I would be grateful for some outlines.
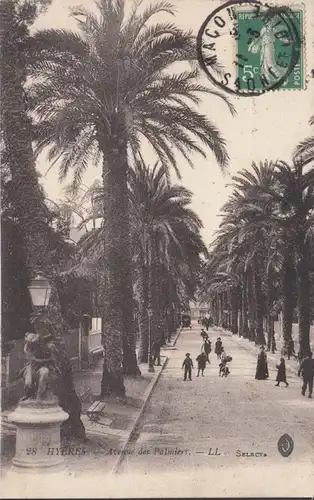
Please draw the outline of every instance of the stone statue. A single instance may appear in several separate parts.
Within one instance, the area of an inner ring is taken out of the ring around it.
[[[37,333],[26,333],[25,338],[24,354],[26,355],[27,362],[22,370],[22,374],[24,381],[24,397],[20,400],[35,400],[44,401],[53,398],[51,387],[52,382],[60,375],[60,371],[57,365],[56,360],[57,351],[52,339],[52,335],[41,335]]]

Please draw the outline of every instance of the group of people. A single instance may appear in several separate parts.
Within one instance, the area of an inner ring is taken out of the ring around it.
[[[312,352],[309,352],[305,358],[300,363],[298,372],[298,376],[302,376],[303,382],[301,392],[304,397],[308,389],[308,397],[312,398],[314,374],[314,361]],[[197,367],[197,377],[204,376],[204,371],[206,367],[206,363],[210,363],[209,356],[212,350],[211,343],[207,332],[202,328],[200,335],[203,341],[200,354],[196,357]],[[221,338],[219,336],[215,343],[214,351],[219,361],[219,376],[227,376],[230,372],[227,363],[232,361],[232,357],[227,355],[223,346]],[[264,346],[261,346],[257,361],[255,376],[255,380],[264,380],[269,378],[269,374],[267,356]],[[288,388],[285,360],[282,356],[278,365],[276,365],[277,371],[276,382],[275,386],[279,387],[282,382]],[[184,380],[192,380],[192,375],[193,363],[190,353],[186,353],[182,366],[184,369]],[[288,360],[292,356],[296,357],[293,343],[290,343],[288,349]]]
[[[210,363],[209,356],[212,350],[211,343],[209,339],[208,334],[202,329],[200,334],[203,341],[200,354],[196,357],[197,367],[198,371],[196,376],[199,377],[200,373],[204,378],[204,371],[206,367],[206,363]],[[230,372],[229,368],[227,367],[227,363],[233,359],[226,355],[222,342],[220,337],[218,337],[215,343],[215,349],[214,351],[217,357],[220,361],[219,368],[219,376],[227,376]],[[186,355],[181,368],[184,368],[184,381],[188,380],[186,379],[192,380],[192,368],[194,368],[193,362],[190,353],[186,353]]]
[[[204,317],[198,320],[198,323],[201,323],[203,327],[207,328],[206,329],[207,332],[210,326],[211,327],[213,324],[213,318],[208,314],[207,313]]]
[[[301,392],[304,397],[308,387],[308,397],[311,398],[313,390],[314,368],[314,362],[312,352],[309,352],[307,356],[300,363],[298,372],[298,376],[302,376],[303,382]],[[255,379],[260,380],[264,380],[269,378],[269,373],[268,369],[267,356],[264,346],[261,346],[259,354],[258,354],[256,370]],[[280,386],[281,382],[285,384],[287,388],[289,385],[287,381],[285,361],[283,357],[280,358],[280,363],[276,365],[277,371],[276,382],[275,386]]]

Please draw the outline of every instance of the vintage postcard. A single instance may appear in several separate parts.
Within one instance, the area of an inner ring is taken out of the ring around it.
[[[313,497],[314,491],[314,164],[314,1],[308,0],[1,0],[1,390],[1,498],[148,498]]]

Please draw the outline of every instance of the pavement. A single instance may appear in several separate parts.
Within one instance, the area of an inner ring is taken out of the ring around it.
[[[218,361],[212,352],[210,356],[210,364],[205,370],[205,376],[197,378],[194,367],[192,381],[183,381],[182,363],[186,352],[190,352],[194,363],[201,347],[200,327],[194,324],[192,329],[183,329],[174,347],[168,349],[167,360],[161,373],[156,371],[146,388],[142,388],[142,400],[123,436],[118,439],[114,436],[90,434],[95,446],[100,445],[100,453],[91,455],[61,472],[51,484],[53,488],[48,491],[48,496],[58,498],[63,496],[90,497],[215,497],[314,496],[314,432],[313,419],[314,401],[300,395],[300,379],[288,371],[289,387],[275,387],[276,373],[273,360],[269,362],[270,378],[265,381],[255,381],[256,350],[226,332],[213,328],[209,330],[209,337],[214,343],[217,337],[221,336],[226,352],[234,358],[230,364],[231,373],[227,379],[218,377]],[[47,479],[42,476],[23,482],[20,473],[16,482],[12,471],[6,478],[11,488],[19,488],[23,497],[47,497]],[[278,450],[278,439],[287,433],[294,442],[293,452],[287,457],[283,457]],[[6,488],[6,497],[12,497]],[[147,394],[149,383],[152,390]]]
[[[195,325],[192,330],[183,329],[174,353],[161,376],[143,416],[140,427],[128,453],[120,465],[120,473],[125,482],[129,476],[151,477],[149,494],[170,495],[179,480],[180,490],[175,493],[186,496],[238,496],[300,496],[314,496],[314,428],[313,423],[314,401],[300,394],[301,380],[288,371],[289,387],[275,387],[276,370],[274,365],[280,356],[269,361],[270,379],[263,381],[255,380],[256,357],[257,349],[242,342],[227,332],[213,328],[208,331],[213,344],[219,335],[227,353],[233,357],[230,367],[231,375],[227,378],[218,377],[218,361],[212,352],[210,356],[210,365],[206,368],[204,377],[196,378],[196,369],[193,370],[192,382],[184,382],[181,367],[185,352],[190,352],[195,365],[195,359],[200,350],[200,328]],[[287,433],[294,441],[293,454],[285,458],[279,453],[277,445],[279,438]]]

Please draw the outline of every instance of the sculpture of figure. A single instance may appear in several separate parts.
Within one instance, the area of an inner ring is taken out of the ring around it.
[[[61,373],[56,363],[56,348],[52,340],[51,335],[46,336],[42,336],[36,333],[26,333],[25,340],[24,352],[26,356],[27,362],[22,371],[24,382],[24,396],[22,400],[34,399],[39,400],[47,400],[51,395],[49,390],[50,388],[50,383]]]

